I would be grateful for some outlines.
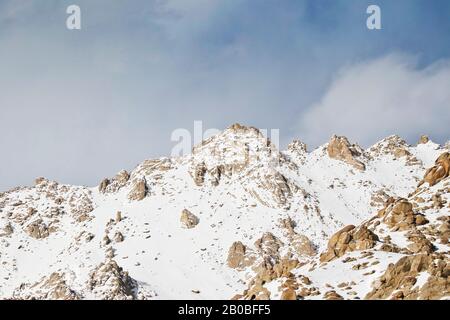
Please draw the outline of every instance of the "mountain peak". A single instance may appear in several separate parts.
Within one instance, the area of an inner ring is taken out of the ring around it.
[[[145,160],[130,172],[123,170],[94,188],[65,185],[39,178],[33,187],[19,188],[0,194],[0,248],[2,263],[0,270],[0,298],[49,299],[170,299],[212,299],[247,298],[284,299],[390,297],[404,284],[415,283],[419,288],[401,289],[405,297],[430,296],[439,298],[447,294],[442,289],[445,262],[448,258],[449,155],[448,151],[431,143],[409,146],[398,136],[388,137],[367,151],[343,137],[335,135],[324,146],[308,154],[305,143],[293,141],[286,152],[281,152],[256,128],[235,124],[196,146],[191,154],[182,157]],[[420,272],[404,272],[409,260],[422,255],[426,267]],[[396,269],[395,279],[387,280],[392,268]],[[439,288],[439,292],[427,290],[430,286]],[[371,288],[378,281],[380,286]]]

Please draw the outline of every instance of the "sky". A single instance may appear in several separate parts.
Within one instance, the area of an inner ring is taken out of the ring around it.
[[[223,129],[236,122],[265,129],[279,129],[281,148],[294,139],[302,140],[312,149],[328,141],[333,134],[344,135],[365,148],[391,134],[398,134],[413,145],[423,133],[439,143],[445,143],[450,137],[450,1],[444,0],[309,0],[146,0],[124,1],[92,0],[0,0],[0,191],[23,185],[31,185],[36,177],[42,176],[64,183],[93,186],[122,169],[130,170],[144,159],[170,155],[177,142],[170,140],[175,129],[184,128],[192,132],[196,120],[203,121],[203,129],[214,128]],[[372,3],[381,8],[382,30],[368,30],[366,9]],[[74,3],[81,8],[81,30],[68,30],[66,8]]]

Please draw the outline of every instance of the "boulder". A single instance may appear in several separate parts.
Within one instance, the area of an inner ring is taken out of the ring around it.
[[[28,225],[25,230],[32,238],[39,239],[43,239],[49,236],[50,234],[51,233],[56,231],[56,228],[52,226],[49,226],[45,223],[44,223],[42,219],[37,219]]]
[[[195,227],[199,222],[199,221],[198,217],[193,214],[188,210],[184,208],[181,214],[180,221],[182,225],[183,229],[184,228],[190,229]]]
[[[429,221],[421,214],[414,212],[412,203],[404,199],[400,198],[389,203],[386,208],[379,213],[379,217],[383,217],[383,222],[387,225],[392,229],[402,231],[409,230],[419,225],[425,225]]]
[[[328,243],[327,250],[320,255],[320,262],[327,262],[332,260],[343,255],[348,252],[373,248],[379,240],[378,236],[365,226],[363,225],[357,228],[352,225],[348,225],[333,235],[330,239]]]
[[[140,178],[135,181],[131,191],[130,191],[128,195],[128,199],[132,201],[140,201],[144,199],[147,195],[148,191],[148,189],[145,178]]]
[[[327,300],[344,300],[344,298],[333,290],[329,291],[327,291],[324,295],[324,299]]]

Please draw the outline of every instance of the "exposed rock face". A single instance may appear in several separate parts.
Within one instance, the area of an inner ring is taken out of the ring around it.
[[[255,282],[267,282],[280,277],[289,275],[290,271],[298,265],[298,260],[280,256],[280,249],[284,244],[270,232],[265,232],[262,237],[255,242],[256,249],[260,256],[260,259],[255,262],[257,262],[253,267],[253,269],[256,273]]]
[[[327,300],[344,300],[344,298],[333,290],[329,291],[324,294],[324,299]]]
[[[334,135],[331,139],[328,145],[327,150],[329,157],[338,160],[345,162],[359,170],[365,170],[365,164],[362,162],[356,159],[356,157],[362,155],[362,149],[355,145],[351,145],[346,137],[338,136]]]
[[[191,213],[189,210],[185,209],[184,209],[181,214],[180,221],[182,225],[183,229],[184,228],[190,229],[195,227],[199,222],[199,221],[198,217]]]
[[[411,203],[404,199],[400,199],[396,200],[391,200],[387,207],[380,211],[378,215],[379,217],[383,217],[383,222],[387,224],[389,227],[395,231],[399,230],[401,231],[408,230],[418,225],[422,225],[428,223],[428,221],[423,215],[415,213],[413,210],[413,207]]]
[[[140,201],[144,199],[147,195],[148,189],[147,184],[145,178],[140,178],[135,181],[132,189],[128,195],[129,200],[134,201]]]
[[[291,218],[281,220],[280,226],[286,230],[289,241],[289,244],[299,256],[313,256],[317,253],[314,245],[307,236],[297,233],[294,229],[295,225]]]
[[[257,301],[266,300],[270,300],[270,298],[271,294],[269,290],[262,285],[263,284],[257,283],[259,284],[255,284],[248,289],[244,291],[244,293],[243,298],[247,300],[259,300]]]
[[[418,143],[419,144],[425,144],[429,142],[429,137],[426,135],[422,135],[419,140]]]
[[[98,188],[101,193],[106,193],[107,188],[110,183],[110,180],[107,178],[103,179],[99,185],[99,188]]]
[[[116,192],[126,185],[130,178],[130,174],[125,170],[123,170],[116,174],[115,178],[109,179],[107,178],[103,180],[102,181],[99,186],[99,191],[102,193],[109,193]]]
[[[438,183],[449,176],[450,168],[450,152],[445,152],[439,156],[435,162],[435,166],[432,167],[427,170],[422,181],[420,182],[419,186],[426,182],[431,186],[432,186]]]
[[[432,243],[427,239],[421,231],[417,230],[413,230],[407,234],[408,241],[412,242],[406,247],[413,253],[426,253],[428,254],[434,251],[434,247]]]
[[[288,288],[283,291],[281,296],[281,300],[297,300],[297,296],[295,290],[291,288]]]
[[[371,292],[367,294],[366,299],[386,299],[390,298],[401,299],[438,299],[448,296],[450,292],[450,283],[448,279],[450,275],[450,268],[448,260],[445,256],[437,255],[418,254],[404,257],[394,264],[390,264],[383,276],[373,283],[372,287],[375,288]],[[428,272],[429,276],[427,282],[420,288],[416,286],[417,278],[421,272]]]
[[[130,300],[136,298],[135,293],[137,285],[136,281],[129,277],[128,273],[124,271],[114,260],[108,260],[95,268],[90,275],[88,285],[89,289],[98,296],[106,300]]]
[[[363,225],[358,228],[352,225],[350,225],[345,227],[333,235],[330,239],[328,245],[327,251],[321,254],[320,259],[321,262],[327,262],[342,256],[347,252],[358,250],[365,250],[374,247],[379,239],[377,235]]]
[[[56,272],[47,277],[44,277],[40,280],[34,284],[23,284],[13,292],[13,299],[22,299],[53,300],[78,300],[82,297],[78,294],[68,286],[64,278],[66,274],[56,273]]]
[[[283,244],[280,240],[271,233],[269,232],[265,232],[262,237],[255,242],[255,246],[260,253],[266,256],[268,256],[274,258],[278,256],[278,251]]]
[[[198,186],[202,186],[204,184],[205,180],[205,173],[208,171],[204,162],[201,163],[197,164],[194,168],[193,172],[191,174],[195,184]]]
[[[294,184],[291,184],[285,176],[271,167],[269,170],[261,171],[256,171],[249,173],[252,180],[258,181],[256,185],[252,184],[246,189],[257,201],[263,205],[268,207],[289,209],[291,205],[290,201],[297,188]]]
[[[11,224],[9,223],[8,223],[1,229],[0,233],[0,237],[4,237],[9,236],[12,234],[13,234],[14,230]]]
[[[237,269],[243,269],[250,266],[254,263],[256,257],[248,252],[246,246],[242,242],[238,241],[233,243],[228,252],[227,264],[230,268]]]
[[[51,226],[50,227],[45,224],[42,219],[38,219],[26,226],[26,232],[32,237],[36,239],[43,239],[49,236],[50,234],[51,233],[56,231],[56,228]]]

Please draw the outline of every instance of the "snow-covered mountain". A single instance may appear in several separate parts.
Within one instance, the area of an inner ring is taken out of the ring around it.
[[[448,146],[442,147],[422,137],[417,146],[411,146],[397,136],[391,136],[365,150],[342,137],[333,136],[329,142],[310,152],[300,140],[292,142],[286,151],[280,151],[255,128],[236,124],[194,147],[192,154],[183,157],[146,160],[130,172],[122,171],[93,188],[65,185],[42,178],[37,178],[34,187],[21,187],[0,194],[0,299],[324,299],[405,298],[434,299],[449,296],[449,243],[450,227],[449,174],[450,160]]]

